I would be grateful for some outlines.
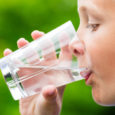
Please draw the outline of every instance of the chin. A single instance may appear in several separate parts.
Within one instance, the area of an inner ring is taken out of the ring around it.
[[[93,99],[98,105],[105,106],[105,104],[101,99],[99,93],[97,94],[98,93],[95,94],[92,90],[92,95]]]
[[[94,90],[93,88],[92,91],[92,95],[94,100],[98,105],[103,106],[115,106],[115,102],[114,104],[110,97],[105,94],[102,93],[102,92]]]
[[[109,103],[107,101],[103,101],[97,100],[94,98],[94,100],[98,105],[103,106],[115,106],[115,104]]]

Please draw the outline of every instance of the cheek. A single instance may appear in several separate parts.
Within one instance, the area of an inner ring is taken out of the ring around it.
[[[103,36],[100,36],[93,38],[93,40],[87,41],[86,49],[88,54],[90,58],[92,68],[97,75],[102,76],[105,78],[107,75],[107,79],[110,74],[114,74],[115,76],[115,70],[114,72],[115,64],[115,43],[114,45],[111,41],[110,43],[110,39],[108,40],[109,37]]]
[[[88,54],[90,58],[91,63],[93,71],[94,71],[94,76],[92,78],[92,82],[93,84],[92,89],[92,93],[95,101],[100,104],[110,104],[114,102],[115,102],[115,98],[112,97],[115,97],[115,69],[114,71],[115,65],[115,47],[115,42],[110,41],[109,37],[105,36],[97,36],[99,37],[94,37],[93,40],[90,40],[86,42],[86,49]]]

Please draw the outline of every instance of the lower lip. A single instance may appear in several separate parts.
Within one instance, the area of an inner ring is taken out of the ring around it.
[[[89,81],[91,77],[92,73],[91,73],[87,75],[85,79],[86,84],[89,85],[90,83],[90,81]]]

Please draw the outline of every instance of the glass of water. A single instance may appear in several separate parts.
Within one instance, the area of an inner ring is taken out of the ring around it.
[[[77,59],[71,53],[69,49],[69,44],[72,40],[77,39],[76,32],[73,25],[72,25],[71,21],[70,21],[53,30],[42,37],[21,48],[9,55],[1,59],[0,60],[0,67],[3,75],[12,95],[15,100],[36,94],[40,92],[44,86],[49,85],[54,85],[57,87],[68,84],[69,83],[83,79],[80,74],[80,72],[85,71],[88,69],[86,68],[78,68]]]

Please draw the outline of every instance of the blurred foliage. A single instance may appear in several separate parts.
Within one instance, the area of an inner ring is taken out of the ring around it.
[[[71,20],[75,26],[76,30],[79,24],[79,20],[77,12],[77,0],[0,0],[0,57],[4,56],[3,55],[2,53],[5,48],[11,48],[13,51],[17,49],[16,42],[20,37],[24,37],[28,40],[30,41],[32,40],[30,35],[33,30],[38,30],[43,31],[46,33],[60,25],[69,20]],[[66,88],[64,95],[63,105],[61,115],[100,115],[104,114],[108,115],[111,114],[111,115],[115,114],[114,111],[114,107],[102,107],[96,104],[93,100],[91,94],[91,88],[85,85],[84,81],[79,81],[68,85]],[[14,101],[11,96],[11,95],[5,83],[1,73],[0,74],[0,115],[19,115],[19,108],[18,101]]]

